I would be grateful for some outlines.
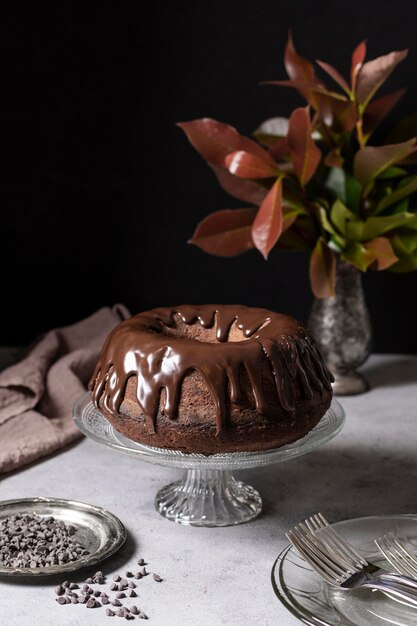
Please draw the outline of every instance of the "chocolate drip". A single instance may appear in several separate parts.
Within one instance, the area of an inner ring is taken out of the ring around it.
[[[300,323],[290,317],[262,309],[233,305],[226,306],[214,305],[193,306],[185,305],[170,309],[161,308],[138,314],[123,322],[112,331],[103,346],[100,358],[89,384],[96,407],[101,402],[111,414],[118,414],[129,376],[137,376],[137,399],[150,432],[154,432],[159,407],[161,390],[165,390],[164,413],[175,419],[182,379],[191,370],[197,370],[205,380],[215,403],[216,434],[220,434],[225,427],[227,382],[230,383],[232,402],[239,402],[241,395],[239,373],[242,366],[246,369],[258,412],[264,413],[267,407],[262,387],[262,363],[265,358],[269,361],[274,377],[278,400],[283,409],[290,414],[295,410],[294,388],[296,380],[307,398],[312,398],[313,390],[331,390],[332,375],[328,371],[314,342]],[[166,329],[176,329],[176,315],[187,325],[200,323],[203,328],[216,328],[216,342],[211,343],[169,334]],[[245,337],[240,341],[227,341],[233,324]]]

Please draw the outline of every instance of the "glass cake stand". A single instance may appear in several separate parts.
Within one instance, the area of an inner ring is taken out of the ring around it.
[[[146,446],[129,439],[115,430],[110,423],[92,403],[90,393],[86,393],[76,403],[73,410],[73,417],[79,429],[89,438],[103,445],[143,461],[169,467],[182,468],[186,470],[182,480],[167,485],[158,491],[155,502],[156,508],[163,517],[181,524],[208,527],[233,525],[249,521],[255,518],[262,510],[262,501],[258,492],[252,487],[234,478],[232,471],[264,466],[285,461],[309,452],[327,442],[340,431],[344,423],[345,413],[340,404],[334,398],[329,409],[315,427],[303,438],[291,444],[267,451],[224,453],[207,456],[193,453],[189,454],[174,450]]]

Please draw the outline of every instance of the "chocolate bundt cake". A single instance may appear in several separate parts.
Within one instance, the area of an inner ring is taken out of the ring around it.
[[[213,305],[193,306],[186,305],[170,308],[159,308],[138,314],[119,324],[110,334],[104,344],[90,384],[93,402],[118,431],[133,440],[152,446],[206,454],[239,451],[256,451],[275,448],[299,439],[314,427],[329,407],[332,395],[332,377],[326,367],[315,343],[302,324],[290,317],[263,309],[234,305]]]

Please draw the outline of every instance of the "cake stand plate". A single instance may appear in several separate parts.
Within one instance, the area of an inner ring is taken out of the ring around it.
[[[101,444],[147,462],[164,466],[182,468],[186,470],[182,480],[169,484],[158,491],[155,502],[156,508],[163,517],[181,524],[197,526],[228,526],[253,520],[262,510],[262,502],[260,495],[254,488],[234,478],[232,471],[264,466],[285,461],[309,452],[330,440],[342,429],[345,416],[344,410],[337,400],[333,399],[330,407],[317,425],[303,438],[291,444],[267,451],[223,453],[206,456],[202,454],[186,453],[174,450],[146,446],[132,440],[117,432],[92,402],[90,394],[86,393],[76,403],[73,410],[73,417],[79,429],[89,438]]]

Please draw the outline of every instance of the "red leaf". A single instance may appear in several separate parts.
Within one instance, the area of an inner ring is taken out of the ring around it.
[[[268,178],[277,175],[277,166],[273,158],[266,151],[264,159],[244,151],[235,151],[226,156],[225,161],[225,166],[231,174],[243,178],[255,179],[258,178]]]
[[[399,260],[395,254],[392,246],[389,240],[385,237],[378,237],[364,244],[365,248],[366,248],[374,254],[375,258],[374,264],[377,270],[383,270],[389,267]]]
[[[363,119],[363,131],[365,135],[369,137],[395,106],[408,89],[404,88],[384,96],[370,103],[366,108]]]
[[[262,147],[252,140],[240,135],[236,129],[230,126],[209,118],[203,118],[187,122],[177,124],[185,133],[190,142],[206,161],[214,165],[224,166],[224,160],[229,153],[238,150],[243,150],[263,158],[266,152]]]
[[[216,212],[208,216],[199,223],[195,232],[189,242],[199,247],[206,252],[214,255],[230,257],[238,255],[254,247],[251,235],[251,229],[253,221],[257,212],[257,208],[246,208],[242,209],[226,210]]]
[[[343,76],[333,67],[328,63],[317,60],[317,64],[341,87],[347,94],[350,94],[350,88],[347,82]]]
[[[359,102],[366,105],[400,62],[406,58],[408,50],[390,52],[389,54],[379,57],[364,64],[360,70],[357,79],[357,84],[356,88],[357,98]]]
[[[415,138],[405,142],[396,144],[379,146],[378,147],[366,146],[360,149],[356,154],[354,160],[354,175],[362,184],[366,184],[387,168],[401,161],[417,150],[417,141]]]
[[[243,201],[259,206],[265,197],[268,191],[265,187],[253,181],[241,179],[234,176],[224,169],[216,166],[211,166],[216,176],[219,183],[224,190],[232,196]]]
[[[274,184],[259,209],[252,226],[252,235],[253,241],[256,247],[263,255],[266,260],[269,253],[278,240],[282,231],[283,223],[282,194],[282,180],[280,177]]]
[[[281,137],[276,140],[274,144],[269,147],[269,152],[276,161],[279,161],[290,157],[287,139],[286,137]]]
[[[310,62],[302,57],[296,52],[291,33],[290,31],[284,55],[284,63],[288,75],[291,79],[300,80],[307,82],[316,82],[316,77],[314,67]]]
[[[356,104],[352,101],[347,99],[334,98],[330,93],[316,92],[319,113],[321,118],[327,126],[331,127],[336,132],[350,131],[355,127],[357,120]]]
[[[362,66],[366,56],[366,41],[364,40],[356,47],[352,55],[351,68],[351,80],[352,90],[355,90],[357,76]]]
[[[298,108],[294,110],[290,118],[289,129],[287,139],[292,161],[296,174],[302,185],[306,184],[314,174],[321,158],[321,153],[315,144],[311,136],[312,132],[312,127],[308,107],[304,108]]]
[[[315,95],[308,87],[304,87],[303,83],[307,85],[312,84],[318,86],[324,87],[323,83],[319,81],[315,73],[314,66],[307,60],[299,55],[295,49],[291,33],[290,31],[284,55],[284,62],[287,73],[291,80],[298,82],[297,89],[309,103],[314,105],[315,101]]]
[[[310,280],[313,293],[315,297],[321,299],[335,296],[335,280],[336,260],[333,253],[322,238],[318,239],[310,258]]]

